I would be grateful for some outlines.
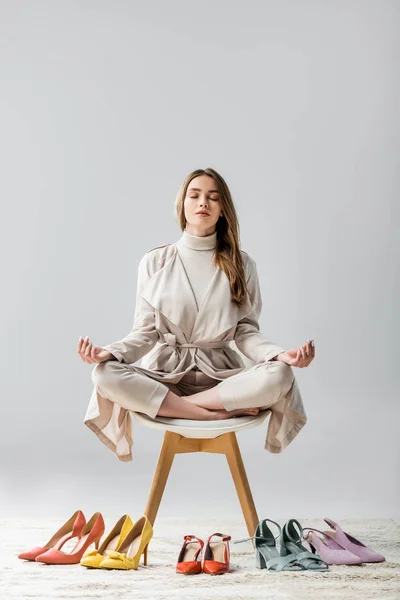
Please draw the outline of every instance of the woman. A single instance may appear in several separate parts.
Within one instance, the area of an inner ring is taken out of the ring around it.
[[[221,175],[211,168],[195,170],[187,176],[176,198],[176,211],[183,234],[177,242],[151,249],[141,259],[139,265],[134,325],[130,333],[120,341],[101,347],[92,344],[88,337],[78,339],[78,353],[84,362],[97,363],[92,374],[94,388],[84,422],[123,461],[131,461],[132,433],[130,411],[142,412],[153,418],[157,416],[204,420],[224,419],[245,414],[255,415],[261,410],[270,410],[265,448],[271,452],[281,452],[299,432],[307,421],[300,392],[291,367],[308,367],[315,355],[315,346],[311,339],[297,349],[287,350],[266,339],[260,332],[258,320],[262,303],[255,261],[245,252],[240,249],[238,220],[229,189]],[[256,364],[246,367],[239,353],[232,346],[233,341],[242,354]],[[143,357],[141,367],[133,365]]]

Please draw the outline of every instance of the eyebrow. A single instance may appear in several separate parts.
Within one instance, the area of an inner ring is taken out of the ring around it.
[[[199,188],[196,188],[192,187],[191,189],[190,187],[188,191],[203,191]],[[208,193],[219,193],[218,190],[209,190]]]

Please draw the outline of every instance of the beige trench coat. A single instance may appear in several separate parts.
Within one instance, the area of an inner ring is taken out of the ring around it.
[[[262,302],[256,263],[246,252],[242,252],[249,296],[244,304],[239,307],[231,301],[229,282],[224,272],[217,267],[199,308],[175,243],[152,249],[144,255],[139,264],[134,324],[130,333],[120,341],[104,346],[118,361],[133,364],[141,359],[140,372],[158,381],[176,383],[196,365],[206,374],[218,380],[223,380],[243,371],[246,367],[240,353],[256,364],[269,360],[286,349],[265,338],[260,331],[258,319],[261,312]],[[114,422],[119,424],[118,443],[121,448],[129,446],[132,442],[131,424],[127,409],[117,406],[104,397],[94,387],[84,422],[98,435],[103,442],[115,451],[115,447],[100,430],[96,423]],[[287,396],[271,407],[272,412],[285,413],[284,432],[268,430],[265,444],[265,448],[272,452],[281,452],[306,423],[306,417],[300,392],[296,381]],[[116,452],[121,460],[131,460],[129,451]],[[281,445],[277,447],[276,436],[282,440]]]

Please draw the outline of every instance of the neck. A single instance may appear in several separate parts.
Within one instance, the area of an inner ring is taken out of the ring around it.
[[[182,235],[178,243],[195,250],[208,250],[216,248],[217,234],[216,230],[213,234],[204,236],[200,236],[188,233],[186,229],[182,233]]]

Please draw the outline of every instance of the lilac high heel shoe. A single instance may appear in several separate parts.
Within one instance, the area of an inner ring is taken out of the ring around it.
[[[324,531],[324,534],[341,545],[341,546],[360,558],[364,563],[381,562],[385,561],[385,557],[364,544],[349,534],[343,531],[339,525],[329,518],[324,518],[325,522],[335,531]]]
[[[303,529],[303,538],[310,545],[312,552],[316,553],[329,565],[358,565],[362,563],[362,559],[343,547],[333,539],[320,530],[309,527]],[[319,536],[312,532],[318,532],[322,537]]]

